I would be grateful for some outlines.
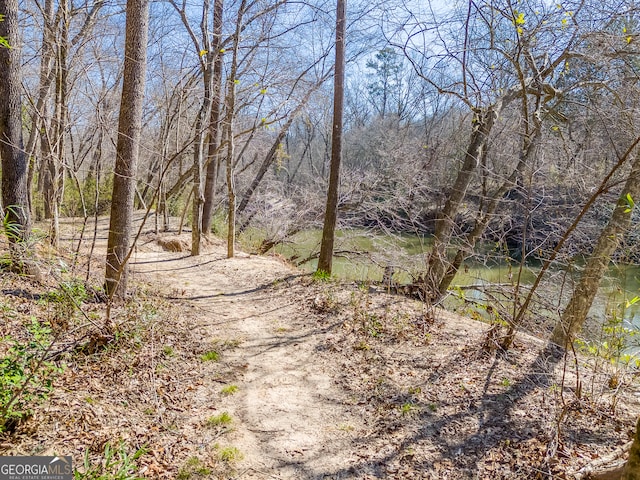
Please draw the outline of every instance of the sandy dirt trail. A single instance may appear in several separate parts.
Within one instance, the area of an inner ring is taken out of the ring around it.
[[[345,408],[340,392],[324,368],[317,350],[332,327],[319,325],[296,295],[287,295],[286,285],[276,286],[283,279],[300,274],[275,259],[241,254],[235,259],[226,259],[222,245],[209,247],[209,253],[194,258],[185,253],[171,253],[159,250],[156,244],[148,243],[139,248],[131,263],[134,274],[149,281],[170,285],[176,300],[194,312],[193,316],[204,335],[239,342],[239,347],[225,351],[223,361],[236,365],[240,375],[234,382],[239,386],[237,394],[224,398],[217,407],[219,411],[227,411],[234,417],[234,430],[228,437],[245,457],[238,466],[239,478],[316,479],[352,478],[348,468],[355,460],[350,452],[353,432],[360,421]],[[205,397],[213,392],[202,391]]]

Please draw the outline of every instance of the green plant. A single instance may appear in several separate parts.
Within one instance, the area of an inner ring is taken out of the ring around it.
[[[23,227],[18,221],[12,220],[12,218],[24,218],[23,207],[18,205],[10,205],[5,208],[5,212],[0,225],[0,233],[6,236],[9,241],[14,244],[21,244],[26,243],[27,239],[24,234]]]
[[[219,414],[208,418],[206,424],[211,427],[225,426],[231,424],[233,420],[228,412],[223,412]]]
[[[200,358],[203,362],[214,361],[218,362],[220,358],[220,354],[215,350],[210,350],[201,355]]]
[[[163,354],[167,357],[172,357],[174,354],[174,350],[172,346],[166,345],[163,348]]]
[[[81,184],[82,191],[79,190],[76,182],[68,182],[64,189],[64,193],[61,206],[61,213],[66,216],[76,217],[84,215],[84,208],[86,208],[87,215],[100,215],[107,214],[111,203],[111,195],[113,188],[113,174],[109,174],[100,184],[96,186],[96,181],[96,177],[92,175],[88,176],[86,180]],[[96,203],[96,188],[97,186],[98,194]],[[83,207],[82,197],[84,197],[85,202]]]
[[[243,457],[243,455],[238,448],[230,446],[222,448],[218,451],[218,455],[219,459],[225,462],[229,463],[241,460]]]
[[[43,301],[53,306],[55,318],[67,321],[72,318],[82,302],[86,300],[88,296],[86,290],[85,286],[81,281],[75,280],[60,283],[57,289],[49,292],[43,297]]]
[[[507,378],[506,377],[502,379],[501,384],[504,387],[510,387],[511,385],[511,381]]]
[[[227,385],[221,389],[221,394],[226,395],[231,395],[235,394],[238,390],[238,386],[234,385]]]
[[[410,402],[406,402],[400,407],[400,411],[402,415],[407,415],[413,412],[416,408],[414,404]]]
[[[5,37],[0,37],[0,47],[9,48],[11,48],[10,44],[8,42]]]
[[[331,274],[325,271],[321,270],[316,270],[312,275],[312,279],[316,281],[327,281],[331,280]]]
[[[0,339],[4,343],[10,345],[4,354],[0,358],[0,431],[12,428],[24,418],[30,415],[34,406],[47,398],[52,389],[53,380],[63,369],[45,359],[52,343],[50,339],[51,331],[48,324],[39,322],[35,317],[31,317],[31,322],[27,329],[29,336],[28,341],[18,341],[9,336]]]
[[[85,450],[83,461],[83,473],[78,470],[74,471],[74,480],[137,480],[141,478],[137,476],[138,467],[136,463],[139,458],[147,452],[146,448],[142,447],[136,450],[132,455],[128,453],[127,445],[121,441],[117,448],[113,448],[111,444],[107,443],[101,459],[97,462],[92,462],[89,457],[89,451]]]
[[[176,478],[178,480],[187,480],[191,478],[193,474],[198,472],[202,467],[199,457],[190,457],[185,464],[179,471]]]
[[[380,336],[383,332],[383,325],[381,321],[376,314],[366,314],[366,325],[367,333],[371,336],[375,338]]]
[[[638,334],[638,330],[631,325],[626,319],[625,311],[640,302],[640,297],[636,296],[630,300],[626,300],[608,313],[606,319],[601,328],[600,337],[598,341],[587,342],[579,339],[575,342],[582,351],[603,359],[618,367],[625,367],[632,363],[635,357],[629,354],[629,348],[632,347],[632,339]]]

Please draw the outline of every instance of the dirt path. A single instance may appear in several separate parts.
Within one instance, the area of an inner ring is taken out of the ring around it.
[[[238,258],[225,259],[222,248],[209,248],[210,252],[197,258],[161,251],[148,245],[138,250],[132,265],[134,272],[154,281],[160,280],[171,287],[184,307],[193,309],[204,337],[219,338],[240,344],[240,348],[225,351],[224,361],[236,366],[241,373],[237,379],[238,393],[224,398],[217,410],[229,412],[234,419],[234,430],[229,437],[245,458],[238,466],[243,478],[316,479],[345,477],[331,475],[336,471],[347,472],[350,461],[351,433],[360,421],[343,407],[342,394],[317,359],[316,348],[324,341],[329,329],[319,327],[315,321],[308,321],[307,306],[301,304],[295,295],[287,295],[286,284],[274,292],[273,283],[298,273],[274,259],[239,254]],[[214,395],[204,390],[201,395]]]
[[[139,294],[113,313],[120,337],[111,345],[93,350],[91,342],[67,355],[69,363],[48,400],[20,430],[0,438],[0,453],[16,455],[69,452],[77,463],[88,457],[94,465],[103,465],[108,445],[122,445],[129,453],[145,448],[135,468],[141,477],[172,480],[233,479],[473,480],[496,479],[569,478],[601,457],[618,463],[640,413],[637,370],[619,368],[592,356],[558,357],[541,340],[522,334],[509,356],[483,355],[487,325],[442,310],[433,311],[420,302],[349,284],[313,282],[276,259],[242,254],[226,260],[224,243],[207,246],[206,253],[198,257],[164,251],[149,232],[139,243],[131,263]],[[32,301],[54,288],[8,276],[3,291],[16,336],[30,316],[52,317],[43,305]],[[94,270],[103,269],[107,225],[100,220]],[[99,319],[104,305],[85,303],[82,311]],[[76,335],[61,342],[63,346],[85,341],[84,329]],[[166,237],[185,246],[189,238]],[[231,425],[216,423],[226,413]],[[87,324],[87,335],[95,331]]]

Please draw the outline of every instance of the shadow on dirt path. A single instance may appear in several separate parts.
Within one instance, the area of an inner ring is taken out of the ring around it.
[[[353,427],[361,422],[344,407],[343,395],[318,360],[317,348],[336,325],[321,325],[310,317],[309,310],[290,289],[288,282],[299,275],[287,266],[270,259],[241,254],[238,258],[227,259],[217,250],[199,257],[140,248],[134,257],[131,266],[135,274],[172,287],[167,298],[193,310],[191,314],[199,327],[205,329],[205,335],[237,344],[237,348],[225,350],[223,361],[237,366],[240,376],[236,381],[239,393],[223,399],[217,410],[229,412],[236,421],[229,438],[245,457],[238,467],[241,478],[313,479],[346,477],[354,460],[350,457]]]

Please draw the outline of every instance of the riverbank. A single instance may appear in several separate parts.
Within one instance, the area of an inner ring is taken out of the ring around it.
[[[317,281],[277,259],[239,253],[238,258],[226,259],[223,242],[213,241],[200,258],[164,250],[151,233],[143,238],[132,260],[135,297],[114,316],[122,334],[90,349],[65,349],[64,368],[46,402],[34,407],[34,414],[13,431],[1,434],[1,454],[70,453],[77,467],[86,459],[92,468],[104,465],[107,446],[114,446],[120,467],[127,457],[129,474],[145,478],[371,479],[574,478],[574,473],[627,444],[640,411],[633,368],[617,368],[598,356],[558,357],[539,340],[521,333],[513,350],[505,357],[483,354],[488,325],[352,282]],[[30,316],[46,317],[47,305],[29,299],[42,297],[56,285],[34,283],[6,274],[1,277],[4,308],[12,320],[2,333],[17,337]],[[63,347],[79,335],[75,321],[90,334],[92,327],[75,315],[60,340]],[[97,321],[105,313],[102,306],[83,301],[80,308]],[[97,247],[102,259],[104,245],[100,238]]]

